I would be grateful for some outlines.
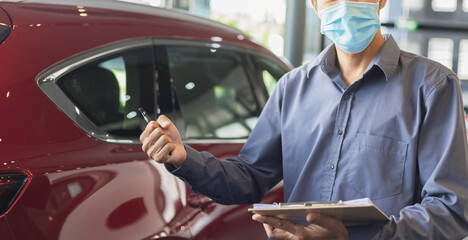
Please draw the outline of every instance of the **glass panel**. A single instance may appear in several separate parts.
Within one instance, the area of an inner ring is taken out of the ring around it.
[[[459,59],[458,68],[458,77],[463,80],[468,80],[468,39],[466,39],[460,41]]]
[[[452,39],[444,38],[433,38],[429,40],[428,54],[428,58],[432,59],[439,62],[447,67],[451,69],[453,65],[452,66],[453,59],[454,43]]]
[[[262,72],[263,81],[266,88],[269,96],[273,93],[275,87],[276,87],[278,80],[273,77],[268,71],[264,70]]]
[[[432,0],[432,9],[437,12],[455,12],[457,8],[457,4],[458,0]]]
[[[9,28],[5,26],[0,25],[0,44],[6,39],[10,31],[10,28]]]
[[[104,62],[98,65],[101,67],[110,71],[113,73],[117,81],[119,86],[120,98],[120,103],[121,107],[125,107],[127,99],[126,88],[126,81],[127,83],[126,74],[125,63],[123,57],[117,57]]]
[[[213,48],[175,46],[171,46],[167,49],[171,80],[175,87],[177,99],[180,105],[180,111],[185,123],[185,129],[180,131],[184,138],[246,138],[249,134],[258,117],[260,111],[257,103],[253,95],[239,54],[231,51]]]
[[[279,80],[288,70],[282,67],[273,61],[267,58],[258,56],[253,56],[254,64],[255,64],[256,76],[258,79],[262,79],[262,83],[265,87],[269,95],[271,95]]]
[[[401,49],[402,49],[409,52],[421,55],[421,42],[417,41],[414,41],[409,38],[404,38],[406,39],[401,40]]]
[[[150,114],[154,112],[152,104],[153,94],[151,89],[152,77],[152,56],[151,49],[144,48],[144,49],[133,50],[87,64],[67,74],[58,80],[58,84],[71,100],[77,105],[78,109],[86,115],[94,124],[105,131],[117,136],[134,137],[138,137],[144,124],[138,111],[138,107],[143,106]]]
[[[424,1],[422,0],[406,0],[402,1],[403,8],[408,10],[417,11],[421,10],[423,7]]]

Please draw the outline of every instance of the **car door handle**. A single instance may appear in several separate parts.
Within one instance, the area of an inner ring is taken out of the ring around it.
[[[215,202],[210,198],[206,197],[207,196],[198,195],[192,194],[194,195],[189,195],[187,199],[188,205],[193,208],[199,208],[203,210],[209,206],[211,204]]]

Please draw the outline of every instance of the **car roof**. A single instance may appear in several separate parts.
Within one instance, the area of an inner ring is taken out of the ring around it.
[[[148,4],[129,2],[118,0],[75,0],[71,1],[61,0],[9,0],[7,1],[0,1],[1,2],[28,3],[50,4],[55,5],[78,6],[82,6],[96,8],[109,9],[113,10],[131,12],[156,16],[174,18],[192,22],[196,22],[203,25],[207,25],[207,27],[214,27],[234,34],[238,34],[246,36],[243,32],[235,28],[209,19],[194,15],[186,11],[175,9],[170,9],[154,6]]]
[[[195,43],[212,44],[219,46],[236,46],[246,50],[273,56],[273,54],[250,37],[235,28],[204,18],[188,14],[184,12],[132,3],[119,1],[102,0],[98,1],[82,0],[75,1],[53,0],[16,0],[0,1],[0,7],[6,11],[13,23],[13,27],[8,37],[1,45],[2,55],[7,57],[12,61],[8,62],[14,66],[21,65],[28,66],[29,71],[19,71],[14,74],[32,74],[36,75],[45,69],[65,59],[78,54],[113,43],[135,39],[153,39],[153,41],[184,41],[189,44]],[[11,78],[11,81],[18,81],[19,78]],[[32,77],[24,77],[25,81]]]
[[[232,44],[253,49],[271,55],[273,54],[259,43],[241,31],[233,27],[205,18],[191,14],[185,11],[170,9],[124,1],[133,1],[131,0],[101,0],[97,1],[87,0],[76,0],[72,1],[60,0],[10,0],[4,1],[0,0],[0,7],[6,10],[16,27],[11,30],[15,32],[22,31],[28,37],[22,36],[23,39],[36,34],[32,30],[36,25],[42,29],[49,28],[47,34],[56,38],[63,38],[64,30],[50,27],[57,26],[85,25],[90,22],[87,26],[94,27],[98,24],[115,27],[120,22],[123,30],[129,32],[133,30],[124,27],[139,23],[139,27],[146,27],[145,32],[138,33],[126,33],[126,38],[150,37],[159,38],[176,38],[189,40],[212,41],[217,42],[221,41],[226,44]],[[95,11],[85,19],[76,14],[76,8],[87,10]],[[103,34],[98,40],[105,44],[104,38],[112,38]],[[164,31],[154,31],[158,28]]]

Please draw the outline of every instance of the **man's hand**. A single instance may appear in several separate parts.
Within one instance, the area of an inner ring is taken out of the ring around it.
[[[252,217],[253,220],[263,223],[266,232],[269,238],[280,240],[297,240],[320,239],[337,239],[342,240],[349,239],[349,235],[347,230],[341,222],[335,218],[315,213],[309,213],[307,216],[307,221],[311,224],[307,226],[293,223],[289,221],[273,217],[268,217],[255,214]]]
[[[159,163],[164,163],[171,164],[177,168],[185,161],[187,154],[178,131],[174,124],[165,116],[161,115],[156,121],[151,121],[147,126],[143,133],[140,136],[140,140],[143,144],[142,147],[143,151],[147,153],[147,155]]]

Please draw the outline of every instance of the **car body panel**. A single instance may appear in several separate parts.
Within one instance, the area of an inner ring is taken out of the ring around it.
[[[160,9],[154,9],[154,14],[120,10],[89,7],[85,4],[73,6],[40,3],[0,2],[0,7],[7,11],[11,19],[11,31],[8,37],[0,46],[0,64],[4,70],[0,72],[0,109],[2,113],[0,135],[0,167],[2,172],[27,171],[30,175],[30,182],[11,210],[0,219],[0,232],[5,239],[12,238],[11,229],[16,240],[27,239],[172,239],[218,239],[228,234],[233,239],[239,239],[247,234],[254,239],[265,238],[262,226],[251,221],[246,205],[225,206],[210,202],[195,206],[188,201],[198,198],[205,199],[192,193],[183,182],[166,171],[163,165],[156,164],[142,152],[140,144],[120,144],[101,141],[88,134],[73,122],[37,85],[36,77],[41,73],[65,60],[96,48],[131,39],[153,39],[199,41],[231,45],[274,56],[237,30],[195,17]],[[236,156],[243,145],[243,141],[194,141],[190,144],[199,151],[207,150],[222,158]],[[280,186],[269,193],[264,201],[281,201],[283,194]],[[244,231],[238,231],[239,225]]]
[[[0,218],[0,231],[2,234],[2,239],[5,240],[15,240],[14,236],[11,231],[8,223],[6,219],[7,218]]]
[[[22,197],[15,208],[8,217],[17,239],[145,239],[159,233],[186,238],[190,237],[184,210],[183,197],[185,186],[180,180],[171,176],[162,166],[149,161],[136,161],[117,164],[50,173],[34,177],[26,196]],[[145,185],[137,184],[145,181]],[[24,223],[25,218],[30,221]]]

